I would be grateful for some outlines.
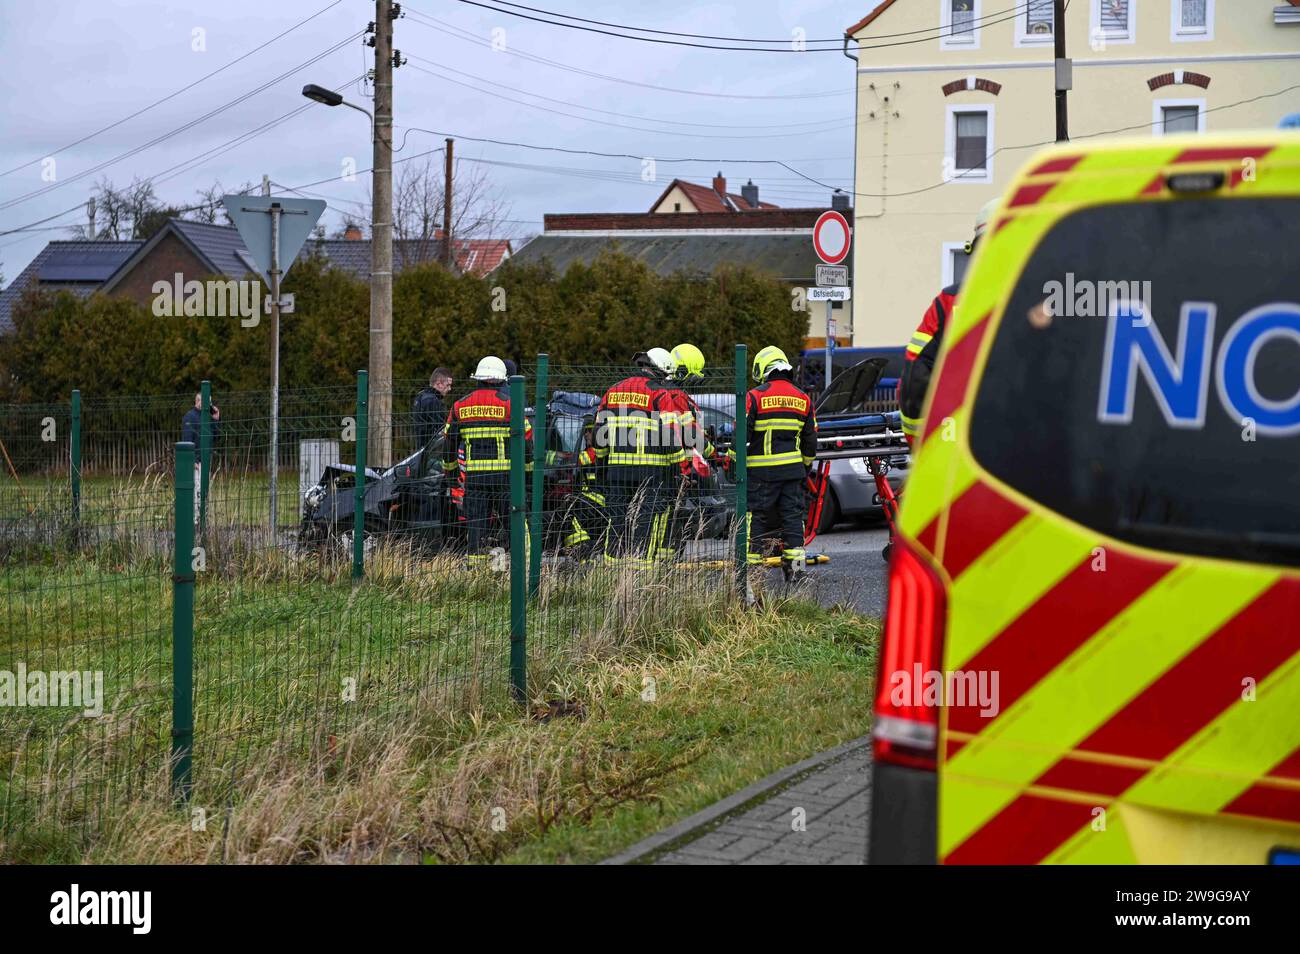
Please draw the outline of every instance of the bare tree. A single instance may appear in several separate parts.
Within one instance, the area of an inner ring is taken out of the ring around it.
[[[394,185],[393,219],[396,263],[402,267],[438,258],[441,253],[445,184],[443,163],[438,156],[430,155],[421,162],[402,163]],[[454,243],[483,238],[506,238],[502,233],[510,207],[491,183],[482,167],[457,160],[453,168],[452,232]]]
[[[246,181],[239,189],[227,190],[218,179],[208,188],[195,190],[198,200],[193,208],[187,213],[187,217],[194,221],[210,224],[231,225],[222,200],[225,194],[251,194],[256,186]]]
[[[138,233],[156,220],[157,214],[163,207],[157,198],[151,181],[134,178],[129,186],[118,189],[108,178],[103,178],[95,184],[96,216],[96,237],[104,239],[126,239],[143,237]],[[89,236],[89,224],[71,226],[72,233],[81,239]]]

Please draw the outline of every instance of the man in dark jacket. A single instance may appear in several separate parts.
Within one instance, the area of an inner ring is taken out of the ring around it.
[[[435,435],[441,433],[447,421],[448,411],[446,400],[453,386],[453,378],[451,372],[443,367],[438,367],[431,375],[428,387],[420,391],[414,400],[412,408],[417,448],[425,448]]]
[[[194,483],[194,522],[197,527],[200,521],[202,465],[201,455],[202,393],[195,393],[193,406],[183,415],[181,441],[193,443],[195,450]],[[215,446],[220,433],[220,408],[214,404],[210,404],[210,423],[209,428],[210,448]]]
[[[197,392],[194,396],[194,405],[183,415],[181,441],[193,443],[197,454],[200,444],[202,413],[202,394]],[[209,433],[214,444],[220,432],[220,409],[214,404],[210,404],[210,411],[211,426]]]

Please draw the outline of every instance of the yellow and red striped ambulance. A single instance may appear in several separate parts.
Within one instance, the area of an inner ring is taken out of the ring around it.
[[[1300,135],[1262,130],[1225,136],[1178,136],[1054,147],[1030,161],[1005,194],[962,287],[927,404],[891,565],[875,711],[871,860],[875,863],[1294,863],[1300,850]]]

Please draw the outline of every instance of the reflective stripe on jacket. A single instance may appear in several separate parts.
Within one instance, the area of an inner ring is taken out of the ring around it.
[[[746,410],[748,434],[747,466],[752,477],[763,480],[803,479],[806,469],[815,461],[817,446],[817,424],[811,399],[790,380],[788,372],[774,372],[767,381],[750,390],[746,402]]]
[[[466,473],[507,472],[511,469],[509,448],[511,403],[508,390],[504,386],[500,388],[482,387],[468,394],[453,405],[444,430],[446,436],[444,468],[452,471],[457,467],[458,451],[463,451],[463,465]],[[525,440],[531,441],[531,422],[525,419]]]
[[[607,390],[601,401],[596,418],[596,452],[601,461],[610,466],[666,466],[676,460],[680,449],[676,434],[676,412],[664,389],[647,374],[637,373],[619,382]]]

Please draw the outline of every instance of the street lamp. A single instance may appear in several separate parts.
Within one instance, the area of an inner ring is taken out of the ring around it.
[[[392,464],[392,337],[393,317],[392,294],[392,206],[391,72],[389,68],[386,85],[376,82],[376,107],[382,126],[368,110],[347,101],[337,92],[315,84],[308,84],[301,89],[304,97],[327,106],[343,105],[363,113],[370,119],[374,160],[372,166],[371,265],[370,286],[371,296],[368,362],[370,429],[373,437],[368,446],[368,464],[378,467]],[[377,63],[388,64],[391,56],[385,48],[382,58],[377,50]]]
[[[302,90],[302,95],[307,98],[316,102],[330,107],[343,105],[363,113],[370,119],[373,129],[373,116],[369,111],[362,107],[346,101],[339,93],[316,84],[306,84]]]

